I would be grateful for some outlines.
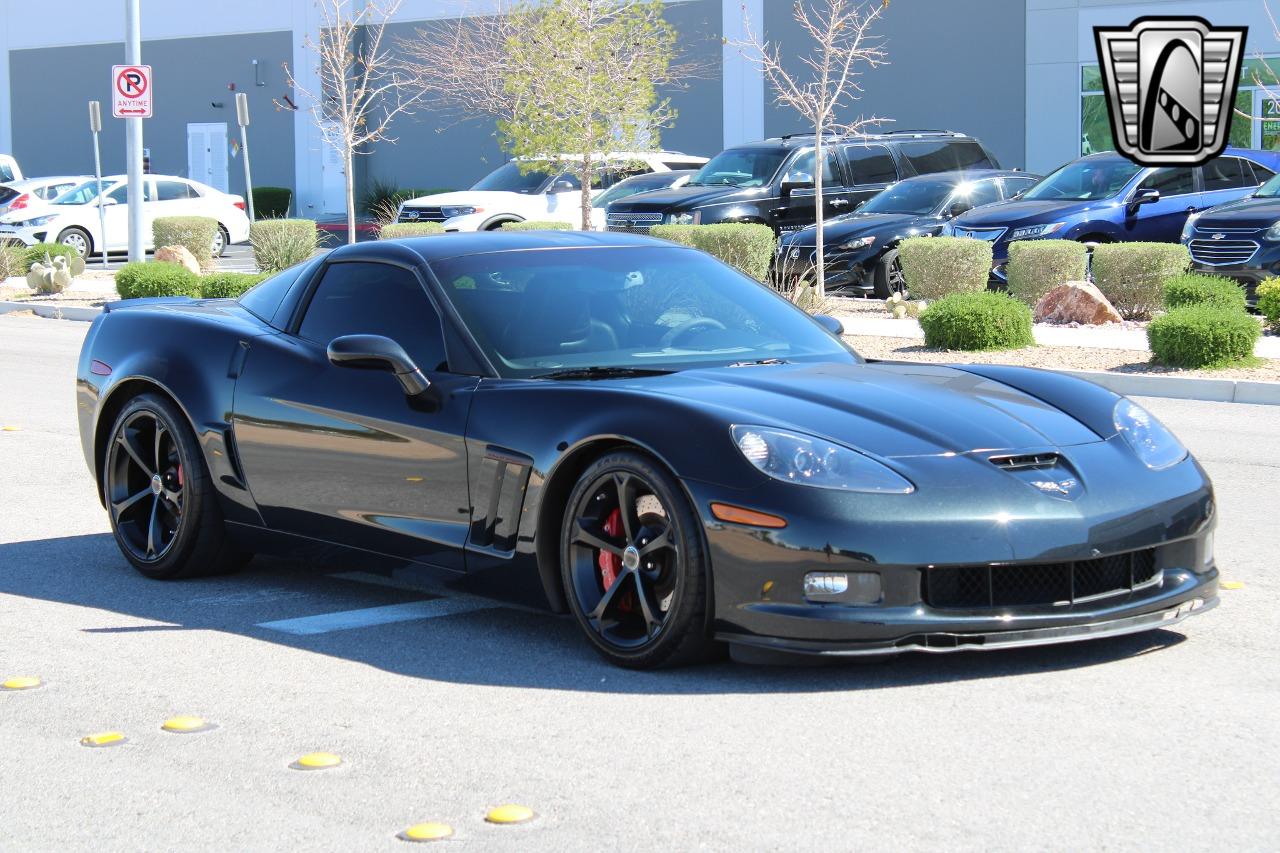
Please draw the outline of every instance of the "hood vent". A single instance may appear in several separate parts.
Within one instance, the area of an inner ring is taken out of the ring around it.
[[[1059,454],[1050,452],[1007,456],[990,457],[988,461],[1005,470],[1014,470],[1048,468],[1056,466],[1059,461]]]

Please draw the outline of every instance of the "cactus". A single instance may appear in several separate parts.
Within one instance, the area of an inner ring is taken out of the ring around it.
[[[918,316],[920,311],[920,303],[910,301],[904,298],[901,293],[894,292],[889,298],[884,300],[885,309],[896,319]]]
[[[60,293],[69,287],[75,275],[84,270],[84,264],[82,259],[77,258],[74,263],[69,263],[66,257],[60,256],[51,258],[46,254],[44,263],[37,262],[33,264],[27,276],[27,283],[37,294],[53,294]]]

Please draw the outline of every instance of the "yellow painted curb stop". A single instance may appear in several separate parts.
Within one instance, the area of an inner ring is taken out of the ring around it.
[[[92,734],[85,737],[80,740],[80,744],[83,746],[96,748],[117,746],[125,743],[127,739],[123,733],[116,731],[109,731]]]
[[[32,689],[41,686],[42,682],[39,677],[29,676],[12,677],[0,683],[0,689],[8,691],[18,691]]]
[[[316,770],[332,768],[341,764],[343,760],[337,755],[326,752],[314,752],[303,755],[290,765],[291,769],[306,770]]]
[[[1235,581],[1220,581],[1219,586],[1221,589],[1228,590],[1235,590],[1242,589],[1244,586],[1243,582]]]
[[[403,840],[415,842],[422,842],[443,840],[452,837],[454,833],[453,829],[450,825],[439,822],[426,822],[413,825],[403,831],[397,836]]]
[[[514,804],[505,804],[489,810],[485,818],[486,822],[497,824],[514,824],[521,823],[531,820],[535,815],[532,809],[525,806]]]
[[[167,719],[161,726],[162,730],[173,733],[188,734],[212,730],[216,726],[197,716],[181,715]]]
[[[0,427],[0,431],[16,432],[21,430],[21,427],[14,425],[5,425]]]

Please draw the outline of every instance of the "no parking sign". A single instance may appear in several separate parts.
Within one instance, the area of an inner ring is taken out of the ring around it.
[[[118,118],[152,118],[152,70],[150,65],[113,65],[112,73],[113,115]]]

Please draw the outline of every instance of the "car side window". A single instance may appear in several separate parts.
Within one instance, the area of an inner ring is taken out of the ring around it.
[[[815,183],[815,153],[813,149],[809,149],[798,156],[788,168],[784,182],[791,183]],[[823,175],[824,187],[841,185],[842,177],[835,149],[827,148],[824,152],[824,168]]]
[[[972,169],[996,168],[984,149],[976,141],[928,140],[916,140],[899,142],[899,151],[905,159],[918,174],[930,174],[939,172]]]
[[[1000,200],[1000,192],[995,180],[985,180],[971,183],[966,187],[959,187],[953,196],[952,201],[965,201],[973,207],[989,204]]]
[[[849,145],[844,148],[845,157],[850,174],[851,185],[892,183],[897,180],[897,170],[892,156],[887,147],[880,145]]]
[[[1034,178],[1006,177],[1002,179],[1004,187],[1004,198],[1009,199],[1033,186],[1037,182]]]
[[[1272,170],[1255,162],[1241,159],[1243,167],[1252,172],[1252,185],[1259,185],[1265,183],[1277,174]]]
[[[321,346],[342,335],[369,334],[385,336],[397,342],[423,371],[447,370],[440,316],[416,276],[408,270],[387,264],[368,262],[335,262],[327,266],[311,297],[298,332],[298,336]]]
[[[1161,197],[1176,196],[1195,192],[1194,169],[1185,167],[1167,167],[1157,169],[1142,180],[1136,189],[1154,189],[1160,192]]]
[[[1202,170],[1205,191],[1210,192],[1218,190],[1236,189],[1254,186],[1253,175],[1247,164],[1239,158],[1233,157],[1218,157],[1204,164]]]
[[[106,196],[114,200],[120,204],[126,204],[128,199],[128,183],[122,183],[107,193]],[[143,201],[153,201],[152,183],[149,181],[143,181]]]
[[[190,198],[194,195],[189,185],[178,181],[160,180],[156,182],[157,184],[157,200],[161,201],[182,200]]]

